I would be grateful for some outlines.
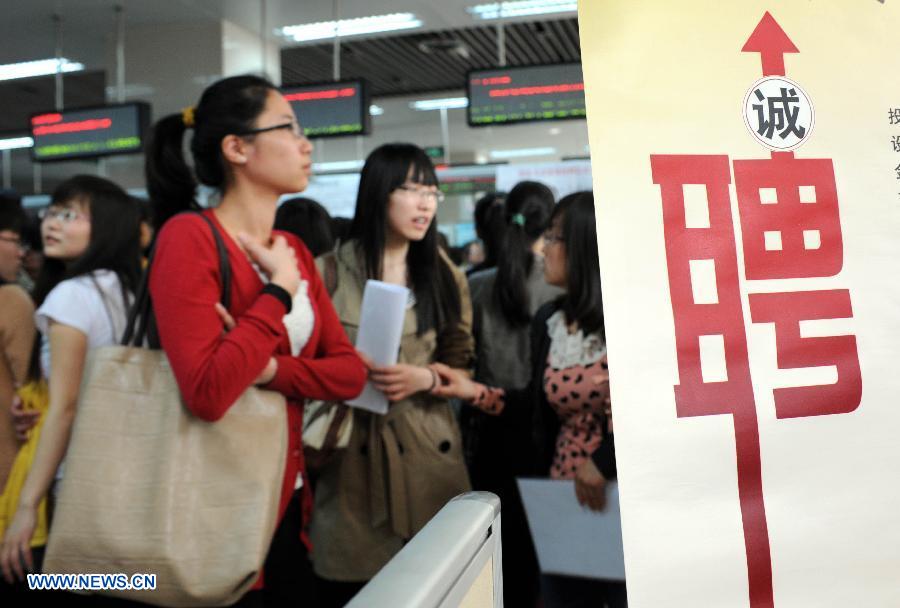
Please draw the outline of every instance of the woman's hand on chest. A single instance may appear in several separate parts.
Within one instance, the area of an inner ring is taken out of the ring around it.
[[[271,282],[285,289],[292,296],[296,293],[300,285],[301,277],[295,252],[282,235],[276,235],[269,246],[262,244],[243,233],[238,235],[238,239],[253,262],[257,264],[269,278]]]

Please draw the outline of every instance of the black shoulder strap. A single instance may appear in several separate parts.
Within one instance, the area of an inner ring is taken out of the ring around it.
[[[127,325],[120,344],[127,346],[143,346],[146,340],[147,346],[152,349],[160,349],[160,344],[149,289],[149,278],[156,250],[156,243],[154,243],[133,304],[129,311]],[[220,233],[211,220],[200,212],[200,217],[208,224],[212,232],[216,245],[219,262],[219,273],[222,283],[222,290],[220,296],[220,301],[226,309],[230,308],[231,285],[232,279],[230,264],[227,253],[227,249]]]
[[[205,215],[201,213],[200,217],[209,225],[216,243],[219,261],[219,272],[222,284],[222,289],[220,297],[220,301],[226,310],[230,309],[231,283],[232,281],[231,270],[226,246],[220,233],[211,220]]]

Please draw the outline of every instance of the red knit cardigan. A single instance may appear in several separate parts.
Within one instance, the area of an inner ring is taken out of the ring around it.
[[[229,237],[211,211],[204,211],[217,227],[227,247],[232,276],[230,313],[238,323],[235,328],[223,335],[223,324],[213,305],[220,300],[219,260],[214,238],[208,224],[194,214],[179,215],[169,220],[160,232],[150,275],[150,289],[161,344],[169,360],[186,405],[194,415],[208,421],[217,421],[263,370],[272,355],[277,361],[277,374],[265,388],[283,393],[288,403],[289,444],[279,511],[280,521],[292,496],[298,472],[304,475],[303,503],[304,524],[308,523],[312,503],[302,450],[303,399],[349,400],[361,393],[366,377],[364,365],[346,336],[308,250],[301,240],[289,233],[280,232],[295,250],[301,275],[308,283],[308,292],[315,318],[314,329],[298,357],[291,356],[290,343],[282,319],[286,312],[284,305],[274,296],[260,293],[264,284],[238,245]],[[309,541],[304,530],[302,539],[309,549]],[[254,589],[263,587],[261,576]]]

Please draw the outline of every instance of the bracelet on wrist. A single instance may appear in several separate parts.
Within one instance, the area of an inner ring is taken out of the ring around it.
[[[269,294],[275,297],[285,306],[286,312],[285,314],[289,314],[292,310],[293,300],[289,292],[281,286],[274,283],[269,283],[264,286],[261,292]]]
[[[437,372],[433,368],[429,367],[428,368],[432,376],[432,383],[429,389],[428,388],[428,392],[431,393],[437,388],[439,378]]]

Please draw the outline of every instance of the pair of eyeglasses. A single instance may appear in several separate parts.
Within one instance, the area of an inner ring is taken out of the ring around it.
[[[558,243],[565,243],[564,238],[560,235],[552,233],[548,231],[543,233],[543,238],[545,243],[550,245]]]
[[[446,198],[443,192],[435,190],[436,191],[429,190],[422,188],[418,188],[414,186],[404,184],[397,187],[396,189],[407,193],[412,196],[417,196],[423,199],[432,201],[440,205]]]
[[[43,221],[56,219],[61,221],[64,223],[69,223],[82,218],[87,218],[84,214],[74,209],[68,208],[51,208],[49,207],[38,210],[38,217]]]
[[[291,131],[295,137],[299,138],[304,136],[303,130],[297,121],[292,121],[267,127],[256,128],[236,133],[234,135],[245,136],[255,135],[266,132],[285,129]]]
[[[19,238],[17,237],[12,237],[0,236],[0,241],[7,242],[13,244],[17,248],[25,252],[29,251],[30,247]]]

